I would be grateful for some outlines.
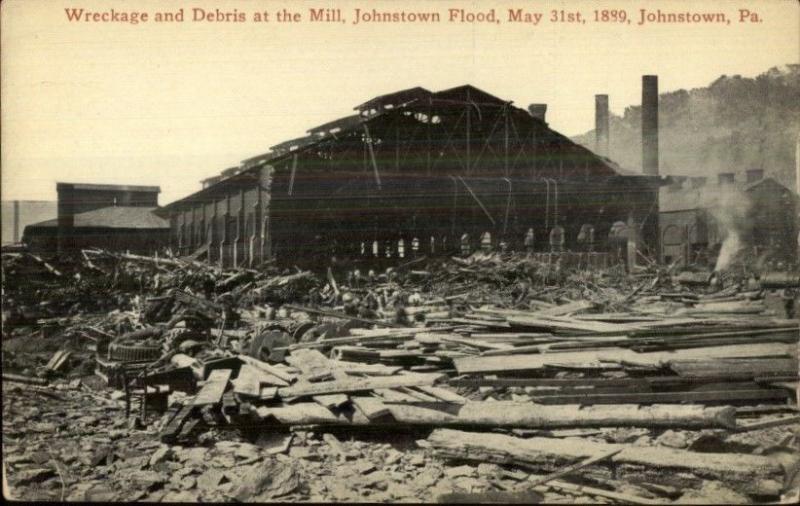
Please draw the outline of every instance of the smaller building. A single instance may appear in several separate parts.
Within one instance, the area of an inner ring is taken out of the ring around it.
[[[22,241],[35,251],[54,252],[72,251],[87,248],[95,248],[142,253],[150,253],[168,244],[169,236],[169,222],[153,213],[158,207],[159,186],[107,185],[68,183],[57,183],[58,201],[58,218],[26,226]]]
[[[737,182],[733,173],[720,174],[717,181],[708,182],[706,177],[671,177],[671,184],[660,189],[660,204],[659,227],[661,243],[661,262],[668,264],[677,260],[679,265],[694,264],[714,267],[723,244],[728,237],[735,236],[736,244],[731,246],[738,251],[743,251],[755,260],[775,263],[779,262],[793,264],[797,261],[795,243],[797,235],[796,215],[798,202],[798,197],[771,177],[759,178],[749,170],[746,181]]]

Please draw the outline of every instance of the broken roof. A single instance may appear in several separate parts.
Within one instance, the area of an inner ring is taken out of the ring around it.
[[[337,119],[318,126],[307,131],[310,134],[327,134],[334,130],[344,130],[358,126],[365,121],[364,117],[359,114],[352,115]]]
[[[417,100],[429,98],[433,94],[428,90],[421,87],[414,87],[383,95],[378,96],[371,99],[366,102],[355,107],[354,110],[364,111],[372,109],[384,108],[388,106],[399,107]]]
[[[269,148],[278,155],[283,152],[300,149],[300,148],[305,147],[317,141],[313,136],[305,136],[286,141],[275,145]]]
[[[433,99],[441,101],[450,101],[462,103],[471,103],[479,105],[484,105],[499,106],[511,104],[512,101],[503,100],[471,85],[464,85],[437,92],[433,94]]]

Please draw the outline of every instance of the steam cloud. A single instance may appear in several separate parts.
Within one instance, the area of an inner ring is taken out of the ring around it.
[[[742,236],[745,232],[751,204],[747,194],[738,190],[732,185],[724,185],[704,188],[704,201],[708,202],[708,207],[717,224],[717,228],[722,239],[721,247],[714,271],[720,271],[726,269],[735,258],[737,253],[745,246]]]

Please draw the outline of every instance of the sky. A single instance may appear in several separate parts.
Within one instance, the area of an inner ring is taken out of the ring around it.
[[[509,7],[548,14],[550,10],[579,11],[589,18],[600,3],[572,1],[278,1],[187,1],[7,0],[2,2],[0,93],[2,100],[2,199],[55,200],[55,181],[160,185],[162,206],[201,188],[198,182],[324,122],[353,113],[353,107],[375,96],[419,85],[433,91],[469,83],[525,109],[529,103],[547,103],[549,126],[571,136],[594,128],[594,93],[609,93],[611,112],[621,114],[626,106],[640,104],[642,74],[658,74],[661,92],[705,86],[722,74],[754,76],[774,66],[797,63],[800,52],[800,8],[795,0],[605,2],[608,7],[625,7],[632,24],[572,23],[447,23],[448,7],[483,13],[493,8],[504,22]],[[446,19],[438,24],[386,23],[274,23],[274,11],[285,8],[307,15],[309,8],[339,7],[351,22],[353,10],[437,11]],[[673,12],[726,12],[731,25],[671,24],[637,25],[640,8]],[[69,22],[64,9],[70,7],[102,12],[107,10],[149,12],[151,20],[140,24]],[[193,8],[245,13],[248,22],[191,22]],[[175,11],[184,7],[184,23],[155,23],[152,17],[157,11]],[[759,12],[762,23],[738,23],[739,7]],[[271,11],[271,23],[251,22],[254,11]]]

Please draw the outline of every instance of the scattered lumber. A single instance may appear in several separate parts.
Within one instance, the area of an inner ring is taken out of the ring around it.
[[[533,465],[552,472],[557,465],[603,455],[615,450],[621,450],[606,460],[616,464],[618,476],[641,471],[642,467],[659,471],[646,474],[654,483],[673,484],[677,481],[696,482],[703,479],[711,479],[721,481],[735,490],[750,494],[765,495],[775,495],[781,488],[785,472],[778,462],[766,456],[718,453],[698,453],[664,447],[644,447],[583,441],[579,444],[565,444],[564,440],[536,437],[525,439],[494,433],[479,433],[437,428],[427,439],[436,454],[442,457],[509,464],[521,463],[528,467]]]
[[[381,377],[355,378],[297,385],[282,388],[277,391],[281,397],[293,397],[310,396],[326,394],[361,392],[384,388],[395,388],[405,386],[430,386],[444,377],[440,374],[413,374],[415,375]]]
[[[540,369],[555,364],[562,365],[579,365],[588,363],[609,362],[615,363],[624,362],[634,364],[655,365],[683,360],[717,358],[789,357],[796,353],[792,345],[777,343],[765,343],[752,345],[748,344],[659,352],[638,353],[632,350],[622,348],[594,351],[563,352],[548,354],[534,354],[497,357],[467,357],[454,359],[454,364],[459,374],[520,371]]]

